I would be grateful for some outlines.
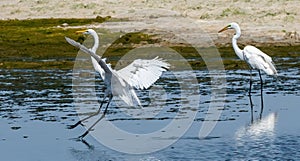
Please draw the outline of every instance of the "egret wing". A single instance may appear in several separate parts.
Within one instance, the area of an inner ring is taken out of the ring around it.
[[[167,70],[169,68],[170,64],[169,64],[162,59],[158,57],[153,58],[155,59],[148,60],[138,59],[134,61],[126,67],[121,69],[117,71],[118,75],[124,79],[127,83],[134,87],[138,89],[146,89],[150,87],[153,83],[157,81],[162,74],[162,72]]]
[[[246,46],[244,49],[246,59],[247,59],[249,64],[254,68],[263,70],[264,71],[269,75],[277,75],[277,71],[271,57],[266,54],[257,48],[253,46]]]
[[[105,80],[105,73],[104,69],[100,66],[96,59],[95,60],[92,56],[91,58],[92,62],[94,68],[100,75],[103,80]],[[106,62],[106,58],[102,58],[102,60],[105,64]],[[107,65],[110,69],[111,64],[107,64]],[[97,55],[99,58],[100,60],[101,57]]]
[[[272,58],[257,48],[253,46],[248,45],[248,47],[247,45],[244,49],[246,52],[251,54],[252,55],[257,55],[263,57],[264,60],[265,58],[265,61],[270,62],[272,62]]]
[[[113,95],[114,95],[122,99],[127,105],[131,106],[135,106],[136,104],[140,107],[142,107],[142,106],[139,99],[136,94],[132,86],[125,81],[122,77],[120,77],[118,73],[114,72],[112,73],[111,82],[111,87]]]
[[[106,64],[105,59],[102,59],[92,51],[91,50],[87,48],[83,45],[75,41],[74,40],[67,37],[65,37],[66,41],[73,46],[78,48],[82,51],[88,54],[97,62],[98,62],[98,63],[100,67],[100,69],[103,69],[104,73],[111,73],[111,71],[110,64]],[[105,78],[103,77],[102,77],[103,79]]]

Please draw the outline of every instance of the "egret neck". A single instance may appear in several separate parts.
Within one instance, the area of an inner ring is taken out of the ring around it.
[[[237,40],[241,35],[241,31],[239,27],[236,27],[234,28],[236,33],[235,34],[232,39],[232,44],[235,52],[238,57],[242,60],[244,60],[244,58],[243,51],[239,48],[237,44]]]
[[[99,38],[97,33],[93,30],[91,31],[90,31],[92,36],[94,39],[94,44],[91,50],[96,53],[97,50],[99,45]]]

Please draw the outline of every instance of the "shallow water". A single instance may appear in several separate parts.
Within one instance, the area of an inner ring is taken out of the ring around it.
[[[86,128],[80,127],[73,129],[66,129],[67,125],[73,124],[79,120],[78,114],[85,116],[89,113],[81,113],[78,109],[78,103],[74,102],[74,98],[78,92],[74,94],[72,88],[72,82],[73,74],[71,70],[34,70],[0,69],[0,116],[1,120],[0,145],[1,160],[250,160],[296,160],[300,158],[300,128],[299,123],[300,73],[299,68],[286,66],[283,62],[287,59],[289,63],[299,64],[299,57],[292,58],[274,58],[280,76],[276,79],[263,75],[264,82],[264,106],[262,118],[258,119],[261,108],[260,101],[260,87],[258,74],[253,71],[254,84],[252,98],[254,105],[252,118],[249,102],[248,92],[249,74],[248,70],[226,70],[226,94],[224,107],[217,109],[223,113],[215,120],[210,120],[208,109],[211,102],[212,90],[208,71],[202,70],[194,70],[199,84],[188,87],[192,89],[199,88],[199,91],[189,93],[185,100],[180,100],[180,86],[181,82],[175,76],[182,77],[181,81],[187,80],[190,76],[187,71],[169,71],[164,73],[162,77],[149,92],[153,95],[149,101],[148,92],[138,91],[139,98],[149,111],[155,114],[154,117],[145,117],[133,118],[123,113],[130,113],[130,108],[117,108],[118,103],[116,99],[111,105],[106,119],[111,122],[117,127],[131,133],[140,134],[147,134],[161,129],[172,121],[179,112],[179,120],[184,119],[184,112],[197,111],[191,126],[183,136],[178,139],[173,137],[165,138],[151,138],[154,140],[173,140],[175,143],[161,150],[152,153],[135,155],[115,151],[101,144],[89,134],[85,139],[86,142],[76,141],[76,137],[82,134]],[[86,108],[88,112],[96,111],[98,105],[99,98],[86,96],[89,91],[82,91],[81,96],[80,108]],[[201,127],[206,122],[217,122],[216,126],[207,137],[199,139],[198,135]],[[181,101],[190,101],[190,97],[199,95],[200,101],[197,109],[187,107],[181,111],[180,106]],[[102,89],[103,83],[98,79],[99,84],[96,89]],[[83,89],[94,89],[94,87],[88,84]],[[94,75],[94,71],[88,71],[84,74]],[[100,97],[103,93],[99,90],[95,90]],[[150,104],[153,99],[155,104]],[[97,129],[102,128],[96,125]]]

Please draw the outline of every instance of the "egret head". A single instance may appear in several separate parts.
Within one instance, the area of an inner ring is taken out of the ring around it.
[[[99,38],[97,32],[92,29],[85,29],[87,30],[76,31],[77,34],[81,33],[82,34],[87,35],[91,35],[94,39],[94,44],[92,48],[92,52],[93,50],[96,54],[96,52],[99,46]],[[84,37],[83,39],[85,39]]]
[[[239,30],[240,28],[238,24],[234,22],[233,22],[229,24],[223,28],[219,31],[217,32],[219,33],[229,29],[232,29]]]
[[[94,32],[96,32],[92,29],[88,29],[84,30],[76,31],[77,34],[82,33],[83,34],[90,35]]]

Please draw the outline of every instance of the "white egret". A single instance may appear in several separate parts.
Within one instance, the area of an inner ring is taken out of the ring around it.
[[[135,92],[134,88],[139,89],[145,89],[149,88],[152,84],[156,82],[162,74],[165,71],[171,66],[161,58],[156,57],[153,59],[148,60],[140,59],[135,60],[127,66],[117,71],[111,68],[109,64],[106,64],[105,59],[101,59],[96,53],[99,44],[98,37],[97,33],[92,29],[88,29],[81,33],[88,34],[93,36],[95,42],[93,48],[89,49],[77,42],[71,39],[66,37],[66,41],[70,43],[70,44],[91,55],[93,64],[95,70],[99,72],[106,86],[104,97],[97,112],[77,122],[76,124],[69,126],[69,128],[74,128],[80,124],[82,125],[82,122],[90,118],[99,114],[102,106],[108,96],[108,101],[105,109],[101,117],[93,124],[87,130],[84,134],[79,137],[81,139],[86,136],[99,121],[104,118],[108,107],[113,97],[113,94],[120,97],[127,105],[132,106],[136,103],[141,106],[140,101]]]
[[[92,29],[88,29],[86,30],[76,31],[76,33],[81,33],[86,35],[90,35],[92,36],[94,40],[94,44],[92,48],[90,50],[96,54],[97,52],[97,50],[99,46],[99,38],[97,32]],[[95,59],[91,56],[92,63],[94,68],[100,75],[103,80],[106,78],[104,78],[105,76],[104,71]],[[106,59],[105,58],[101,60],[104,61],[106,63]],[[106,65],[110,66],[110,64],[108,64]],[[100,58],[100,56],[96,56]]]
[[[234,50],[236,54],[240,59],[245,61],[250,67],[250,87],[249,92],[251,107],[252,107],[251,93],[252,79],[252,69],[254,69],[258,70],[260,78],[261,84],[261,103],[263,109],[263,98],[262,94],[263,88],[263,83],[261,75],[260,70],[264,71],[267,75],[272,75],[277,76],[277,71],[273,63],[272,58],[257,48],[253,46],[248,45],[242,50],[238,47],[237,43],[237,39],[241,36],[241,30],[238,24],[234,22],[233,22],[228,25],[219,31],[219,33],[229,29],[233,29],[235,30],[235,34],[232,39],[232,43]]]

